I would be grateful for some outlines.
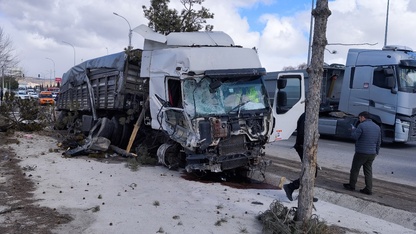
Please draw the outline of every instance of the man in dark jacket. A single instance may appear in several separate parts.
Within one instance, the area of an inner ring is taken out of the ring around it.
[[[352,128],[352,137],[356,140],[355,147],[355,152],[350,172],[350,178],[348,184],[343,184],[344,188],[348,190],[354,191],[357,180],[361,166],[363,166],[363,168],[365,179],[365,188],[360,190],[360,192],[368,195],[372,195],[372,164],[375,158],[379,153],[381,142],[381,136],[380,127],[371,120],[368,112],[365,111],[360,113],[358,117],[360,122],[356,129],[353,125]]]
[[[296,141],[294,147],[300,158],[301,162],[303,162],[303,155],[304,135],[305,116],[304,112],[300,117],[297,122]],[[299,189],[300,185],[300,178],[298,178],[290,183],[283,186],[284,189],[287,197],[290,201],[293,201],[292,194],[294,190]],[[318,201],[318,198],[313,197],[313,201],[316,202]],[[317,175],[318,166],[316,169],[315,178]]]

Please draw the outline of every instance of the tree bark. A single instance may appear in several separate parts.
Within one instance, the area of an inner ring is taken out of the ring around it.
[[[328,18],[331,14],[328,5],[328,0],[317,0],[316,8],[312,10],[312,14],[315,20],[314,27],[311,64],[307,69],[309,76],[309,86],[306,99],[305,136],[304,134],[304,155],[301,173],[301,185],[298,202],[297,221],[306,222],[310,219],[312,215],[315,177],[317,161],[318,141],[319,137],[318,126],[319,111],[321,99],[321,88],[323,72],[324,56],[325,46],[327,45],[326,32]]]

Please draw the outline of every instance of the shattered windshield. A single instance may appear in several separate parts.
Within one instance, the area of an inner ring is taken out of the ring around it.
[[[238,79],[221,79],[220,86],[210,85],[213,81],[211,78],[206,77],[202,78],[197,78],[189,79],[184,81],[184,100],[186,112],[193,117],[198,116],[221,115],[250,110],[257,110],[266,108],[268,105],[264,87],[260,77],[252,77],[252,79],[236,80]]]
[[[399,70],[399,91],[409,92],[412,93],[416,93],[416,68],[412,67],[400,67]]]

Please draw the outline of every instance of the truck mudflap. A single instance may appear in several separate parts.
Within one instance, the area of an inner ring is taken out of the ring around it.
[[[63,155],[70,156],[76,156],[94,152],[101,151],[99,152],[107,151],[111,143],[109,139],[113,131],[113,126],[111,122],[108,118],[103,117],[98,120],[89,132],[88,136],[85,140],[85,144],[72,149],[67,150]]]

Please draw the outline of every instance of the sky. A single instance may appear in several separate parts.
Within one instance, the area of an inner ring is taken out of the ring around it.
[[[0,0],[0,26],[13,43],[15,54],[26,77],[35,77],[39,75],[44,78],[59,77],[74,65],[93,58],[122,51],[128,44],[129,23],[132,29],[139,25],[149,23],[143,14],[142,5],[150,6],[150,0]],[[223,31],[231,36],[236,44],[249,48],[256,47],[263,66],[268,71],[277,71],[288,66],[295,66],[307,62],[310,30],[312,1],[316,4],[316,0],[206,0],[202,3],[215,17],[207,22],[214,26],[214,31]],[[328,43],[325,54],[325,62],[329,64],[336,63],[345,64],[348,48],[366,48],[381,49],[385,43],[387,0],[329,0],[329,7],[332,13],[328,20],[327,35]],[[386,45],[404,45],[416,50],[416,1],[408,0],[390,0]],[[139,34],[133,32],[132,43],[133,48],[142,48],[143,40]],[[169,6],[179,10],[183,8],[179,0],[171,0]],[[113,11],[125,18],[114,15]],[[200,9],[198,4],[194,9]]]

